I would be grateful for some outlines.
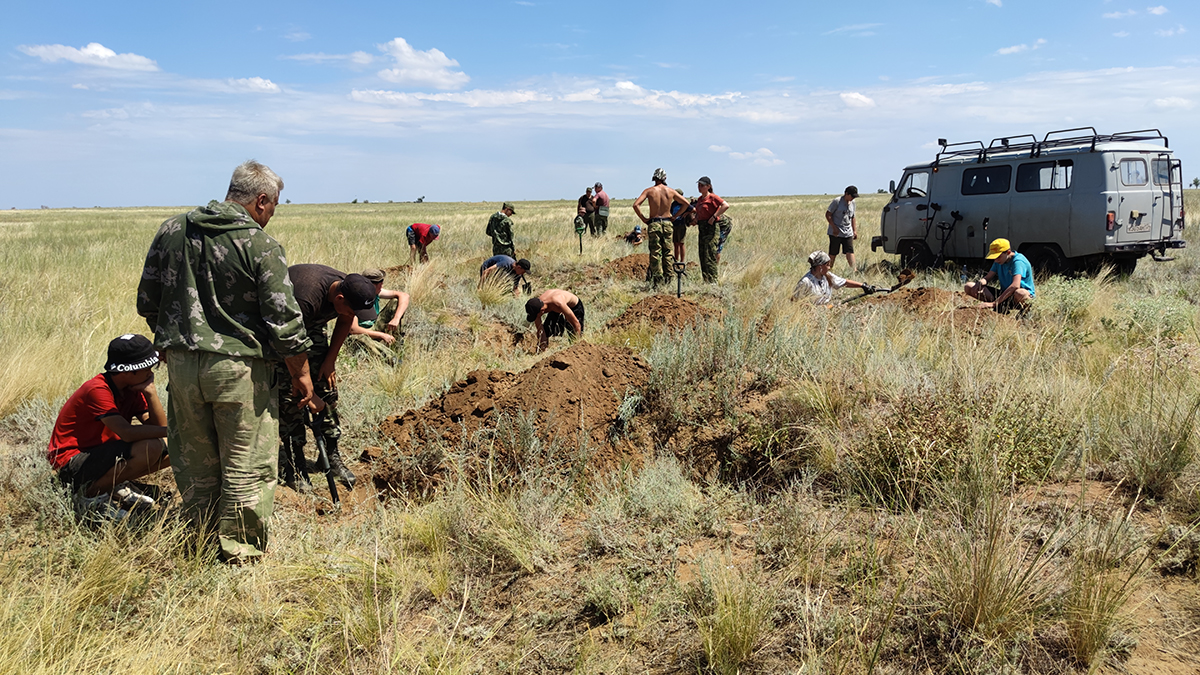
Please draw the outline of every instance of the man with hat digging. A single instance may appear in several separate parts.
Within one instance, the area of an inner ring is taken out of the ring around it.
[[[126,334],[109,342],[106,370],[84,383],[65,403],[56,420],[46,455],[59,479],[81,498],[81,506],[101,509],[105,515],[114,516],[113,501],[119,501],[123,510],[152,505],[154,500],[123,484],[170,466],[165,439],[167,435],[167,417],[156,390],[152,368],[159,363],[158,353],[149,339],[137,334]]]
[[[531,298],[526,304],[527,321],[535,324],[538,341],[537,351],[543,351],[548,345],[548,338],[552,336],[562,336],[568,329],[575,338],[581,336],[584,327],[585,313],[583,302],[575,294],[559,289],[549,289],[536,298]],[[543,323],[542,316],[547,317]]]
[[[364,335],[372,339],[380,341],[387,345],[393,344],[400,329],[400,323],[410,303],[410,296],[406,292],[382,288],[386,277],[386,272],[376,267],[362,271],[361,275],[375,286],[375,299],[373,303],[373,308],[378,316],[381,309],[381,300],[396,300],[396,305],[391,317],[382,327],[382,331],[375,330],[377,322],[383,319],[381,315],[375,320],[360,320],[355,316],[351,329],[351,335]]]
[[[503,255],[515,258],[515,252],[513,238],[513,225],[511,217],[516,212],[511,202],[504,202],[501,209],[490,217],[485,233],[492,239],[492,256]]]
[[[807,292],[814,304],[830,307],[832,300],[832,290],[846,287],[863,289],[864,293],[870,294],[884,290],[872,285],[840,277],[832,273],[832,258],[823,251],[813,251],[809,257],[810,271],[800,279],[795,288],[791,297],[793,301],[798,299]]]
[[[991,241],[986,259],[994,261],[988,273],[981,279],[964,284],[964,292],[970,297],[983,301],[982,307],[992,308],[1001,313],[1007,313],[1013,310],[1024,311],[1035,294],[1032,265],[1024,255],[1012,250],[1010,241],[1002,237]],[[1000,284],[999,288],[992,288],[987,285],[994,278]]]
[[[335,366],[338,354],[355,321],[373,321],[378,317],[374,307],[377,286],[360,274],[346,274],[325,265],[302,264],[291,266],[288,271],[308,336],[312,343],[308,353],[315,394],[326,404],[321,432],[324,438],[331,469],[348,488],[352,489],[357,477],[345,466],[338,447],[340,436],[340,421],[337,408],[338,397]],[[311,492],[303,450],[306,439],[303,412],[292,399],[291,389],[280,371],[280,436],[279,475],[282,482],[300,492]],[[326,333],[326,323],[337,318],[331,339]]]

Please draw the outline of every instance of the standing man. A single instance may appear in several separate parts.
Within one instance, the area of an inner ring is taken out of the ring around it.
[[[592,232],[593,236],[601,236],[606,235],[609,212],[610,198],[604,190],[601,182],[595,182],[594,191],[595,212],[593,217],[594,225]]]
[[[713,192],[710,177],[703,176],[698,179],[697,184],[700,196],[695,205],[695,215],[699,230],[698,243],[700,262],[703,279],[705,283],[717,283],[718,277],[719,253],[717,239],[718,227],[724,232],[731,228],[731,221],[725,214],[729,207],[728,203]]]
[[[672,243],[673,231],[670,207],[673,202],[680,204],[682,208],[691,209],[690,205],[684,197],[666,185],[666,173],[661,167],[654,171],[652,178],[654,185],[644,190],[634,202],[633,209],[640,220],[648,226],[649,250],[650,259],[647,280],[654,286],[670,282],[673,275],[672,264]],[[642,202],[649,200],[650,217],[643,215],[639,207]]]
[[[415,265],[418,255],[421,263],[427,263],[429,259],[426,247],[440,236],[440,227],[435,224],[414,223],[406,229],[406,237],[410,247],[410,266]]]
[[[277,473],[278,401],[272,385],[277,361],[283,360],[299,406],[307,405],[314,394],[305,350],[310,346],[295,299],[282,246],[262,230],[274,214],[284,182],[267,167],[251,159],[235,169],[224,202],[215,202],[165,221],[151,243],[138,289],[137,309],[152,331],[169,373],[168,445],[185,515],[195,523],[215,520],[215,527],[200,527],[217,533],[221,560],[237,563],[257,561],[266,553]]]
[[[511,217],[516,211],[510,202],[504,202],[500,211],[491,216],[486,228],[486,233],[492,240],[492,255],[502,255],[514,257],[513,228]]]
[[[582,301],[574,294],[562,289],[549,289],[536,298],[531,298],[526,304],[527,321],[535,324],[538,342],[537,351],[543,351],[548,345],[548,338],[552,336],[560,336],[569,331],[576,339],[582,334],[585,318],[585,310]],[[542,319],[543,315],[547,316],[544,325]]]
[[[968,295],[984,302],[981,306],[994,309],[1002,314],[1014,310],[1024,310],[1035,295],[1033,272],[1030,261],[1025,256],[1012,250],[1008,239],[998,238],[991,242],[987,259],[994,261],[990,270],[982,279],[965,284],[964,290]],[[995,278],[1000,285],[998,289],[989,287],[988,282]]]
[[[292,265],[288,270],[307,333],[312,345],[308,352],[310,372],[314,372],[313,381],[315,392],[325,403],[324,420],[321,428],[331,469],[348,488],[352,489],[357,478],[344,464],[339,452],[340,426],[335,368],[337,356],[355,321],[373,321],[378,317],[374,307],[377,286],[360,274],[346,274],[325,265],[313,264]],[[279,372],[281,413],[280,428],[279,473],[285,484],[300,492],[311,491],[303,449],[306,441],[305,425],[300,408],[294,403],[291,389]],[[332,339],[326,333],[326,324],[336,318]]]
[[[686,258],[685,246],[686,232],[687,228],[695,222],[695,215],[694,210],[685,209],[678,203],[672,202],[670,210],[672,218],[672,238],[674,246],[674,256],[675,262],[685,262]],[[682,190],[674,190],[682,196]]]
[[[858,195],[857,187],[852,185],[846,188],[842,196],[832,201],[825,214],[828,225],[829,247],[828,253],[831,259],[830,265],[831,269],[836,262],[836,258],[840,251],[844,251],[852,271],[856,268],[853,242],[857,237],[854,201]]]
[[[590,230],[592,235],[595,236],[594,213],[596,204],[595,199],[592,193],[593,187],[587,187],[583,195],[577,200],[577,215],[583,218],[585,226]]]

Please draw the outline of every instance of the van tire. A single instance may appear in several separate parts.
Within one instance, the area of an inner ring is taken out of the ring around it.
[[[1138,258],[1117,258],[1112,261],[1113,265],[1113,274],[1119,277],[1126,278],[1133,274],[1137,265]]]
[[[900,266],[904,268],[924,269],[933,265],[934,257],[928,247],[923,241],[917,240],[907,240],[900,243],[898,248],[898,252],[900,259]]]
[[[1035,274],[1053,275],[1070,273],[1071,269],[1071,264],[1062,254],[1056,245],[1035,245],[1026,248],[1022,253],[1028,258]]]

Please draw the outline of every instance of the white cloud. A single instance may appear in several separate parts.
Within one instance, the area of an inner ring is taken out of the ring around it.
[[[823,35],[849,34],[856,35],[873,35],[873,32],[865,32],[883,25],[882,23],[867,23],[863,24],[858,24],[842,26],[823,33]]]
[[[1112,36],[1119,38],[1123,38],[1127,37],[1131,34],[1130,33],[1126,31],[1120,31],[1112,34],[1114,35]]]
[[[739,160],[751,160],[754,164],[762,166],[776,166],[786,164],[784,160],[777,158],[771,150],[766,148],[761,148],[752,152],[730,152],[728,153],[731,158]]]
[[[850,107],[857,108],[867,108],[874,107],[876,104],[874,100],[858,92],[846,92],[839,95],[844,104]]]
[[[358,51],[348,54],[326,54],[321,52],[291,55],[280,57],[284,59],[316,63],[339,62],[348,62],[355,65],[368,65],[374,61],[376,57],[362,51]]]
[[[1157,15],[1162,15],[1168,13],[1168,10],[1165,6],[1161,6],[1149,7],[1145,10],[1150,14]]]
[[[719,145],[711,145],[707,149],[713,152],[722,153],[732,152],[732,150],[729,146]]]
[[[1159,108],[1168,109],[1189,110],[1194,107],[1194,103],[1187,99],[1180,97],[1169,97],[1154,100],[1154,105]]]
[[[1136,15],[1136,10],[1130,9],[1124,12],[1120,11],[1111,12],[1103,14],[1101,18],[1110,19],[1121,19],[1126,17]]]
[[[535,3],[522,0],[515,0],[514,4],[521,6],[534,7]]]
[[[1002,5],[1002,0],[986,0],[987,4],[989,4],[993,5],[997,7],[1001,7]]]
[[[72,85],[72,88],[75,89],[84,90],[88,90],[89,88],[86,84],[77,83]]]
[[[131,53],[120,54],[98,43],[90,43],[81,49],[58,44],[48,45],[22,45],[17,48],[27,55],[36,57],[51,63],[63,60],[84,65],[131,71],[155,71],[159,70],[155,61],[146,57]]]
[[[1181,35],[1187,32],[1185,27],[1182,25],[1177,25],[1175,28],[1155,31],[1156,35],[1163,37],[1170,37],[1176,35]]]
[[[489,90],[472,90],[460,92],[438,94],[397,92],[384,90],[353,90],[351,94],[351,99],[359,102],[408,105],[419,104],[423,101],[453,103],[463,105],[469,108],[488,108],[503,107],[532,102],[544,102],[553,100],[551,96],[540,92],[528,90],[501,91]]]
[[[282,36],[287,40],[293,42],[302,42],[311,39],[311,34],[301,30],[294,30]]]
[[[999,49],[996,53],[999,55],[1008,55],[1038,49],[1043,45],[1047,44],[1047,40],[1043,39],[1038,39],[1032,46],[1025,44],[1021,44]]]
[[[441,51],[435,48],[424,51],[416,50],[403,38],[398,37],[383,45],[379,48],[394,60],[395,67],[379,71],[378,75],[386,81],[405,86],[429,86],[440,90],[458,89],[464,86],[471,78],[460,70],[453,70],[460,65],[457,61],[448,57]]]
[[[259,77],[250,77],[252,78],[229,79],[227,81],[232,88],[238,91],[257,93],[279,93],[282,89],[270,80]]]

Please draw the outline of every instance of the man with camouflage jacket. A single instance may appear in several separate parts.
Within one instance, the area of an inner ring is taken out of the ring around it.
[[[503,255],[511,257],[515,257],[513,237],[513,224],[511,217],[516,211],[510,202],[504,202],[500,211],[491,216],[487,225],[485,233],[492,239],[492,256]]]
[[[272,383],[275,360],[285,361],[300,405],[308,405],[313,391],[306,352],[310,345],[288,275],[284,249],[263,230],[275,212],[283,182],[267,167],[250,159],[234,170],[226,199],[165,220],[150,246],[138,291],[137,310],[146,319],[169,371],[168,447],[185,514],[198,525],[214,524],[221,560],[236,563],[257,561],[266,551],[277,475],[278,401]]]

